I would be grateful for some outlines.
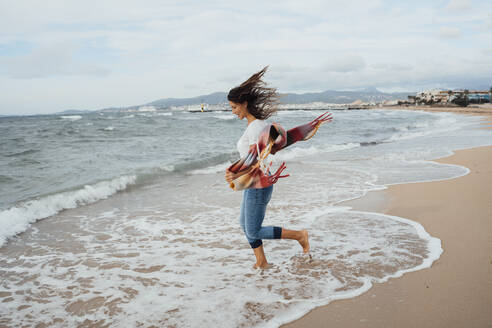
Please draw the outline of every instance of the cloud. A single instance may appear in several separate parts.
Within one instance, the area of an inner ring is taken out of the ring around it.
[[[0,70],[0,74],[3,74],[13,78],[29,79],[34,78],[40,78],[53,76],[74,75],[86,75],[98,77],[108,74],[107,70],[97,65],[81,62],[77,62],[74,58],[77,47],[71,43],[57,43],[53,44],[45,45],[36,48],[27,54],[14,56],[8,56],[0,57],[0,66],[4,68]]]
[[[414,67],[408,63],[400,62],[385,62],[383,63],[378,63],[370,65],[370,68],[378,70],[381,70],[389,72],[396,71],[409,71],[413,69]]]
[[[292,73],[305,71],[308,68],[305,66],[294,65],[288,64],[272,64],[270,70],[275,70],[273,71],[280,73],[278,74]]]
[[[473,11],[470,1],[445,1],[441,7],[429,2],[394,2],[354,0],[305,0],[229,2],[222,0],[211,0],[206,2],[149,0],[143,5],[130,0],[68,2],[61,0],[42,2],[33,0],[15,1],[0,0],[0,83],[9,95],[0,97],[0,113],[14,108],[27,110],[54,111],[69,108],[98,108],[139,104],[166,97],[190,97],[217,91],[226,91],[266,65],[271,66],[264,78],[281,92],[321,91],[328,89],[355,89],[373,85],[380,88],[415,89],[434,83],[440,85],[487,79],[492,73],[482,49],[490,47],[483,42],[491,38],[492,29],[492,5],[490,1],[473,2]],[[27,96],[18,90],[37,90]],[[86,97],[80,89],[90,92],[91,97]]]
[[[322,70],[333,72],[345,73],[359,71],[363,69],[366,65],[365,61],[360,55],[354,54],[347,54],[343,56],[334,57],[328,60],[326,64],[322,66]]]
[[[447,4],[446,9],[450,11],[460,11],[467,10],[471,8],[471,1],[469,0],[452,0]]]
[[[438,33],[439,37],[446,38],[457,38],[461,36],[461,33],[459,28],[453,27],[447,27],[445,26],[440,28]]]

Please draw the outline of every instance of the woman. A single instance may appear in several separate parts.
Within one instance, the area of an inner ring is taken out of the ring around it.
[[[246,118],[248,126],[237,143],[237,148],[241,158],[245,158],[252,145],[257,144],[261,133],[269,124],[264,121],[276,112],[276,103],[278,96],[275,89],[266,87],[266,83],[262,81],[262,77],[266,71],[267,66],[239,86],[229,90],[228,99],[233,112],[241,120]],[[240,225],[256,256],[256,262],[253,268],[266,268],[268,264],[263,248],[262,239],[290,239],[297,240],[302,248],[304,253],[308,253],[310,248],[307,230],[296,231],[272,226],[262,226],[267,206],[270,200],[273,189],[273,184],[263,188],[249,188],[244,190],[240,213]],[[251,169],[235,173],[230,168],[226,169],[225,178],[227,182],[231,183],[241,176],[251,172]]]

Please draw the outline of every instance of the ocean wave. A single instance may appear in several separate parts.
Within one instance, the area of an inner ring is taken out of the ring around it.
[[[28,229],[31,224],[37,221],[54,215],[65,209],[75,208],[84,205],[90,204],[102,199],[105,199],[114,194],[125,189],[130,185],[135,184],[136,176],[124,176],[108,181],[104,181],[91,185],[87,185],[80,189],[72,191],[68,191],[42,197],[38,199],[28,201],[0,212],[0,247],[5,243],[7,239]]]
[[[39,152],[41,150],[34,149],[30,149],[28,150],[27,150],[11,154],[3,155],[6,157],[14,157],[23,155],[27,155]]]
[[[3,183],[15,181],[15,179],[11,177],[4,175],[0,175],[0,183]]]
[[[225,120],[231,120],[235,118],[235,115],[229,114],[223,114],[221,115],[214,115],[213,117],[218,119]]]
[[[144,186],[159,181],[173,173],[182,173],[201,174],[212,172],[219,171],[216,167],[220,166],[225,168],[235,154],[234,152],[229,152],[216,155],[202,155],[199,159],[187,160],[171,164],[165,164],[158,166],[136,169],[132,175],[124,175],[118,178],[110,180],[106,180],[92,185],[86,185],[82,188],[71,191],[58,192],[51,195],[41,196],[37,199],[22,202],[0,212],[0,247],[11,237],[28,229],[31,224],[39,220],[55,215],[65,209],[75,208],[81,206],[93,203],[99,200],[107,198],[120,191],[125,190],[129,185],[138,186]],[[4,183],[8,183],[14,180],[8,176],[0,175],[0,182]]]
[[[346,150],[362,146],[360,143],[347,143],[345,144],[339,144],[323,146],[311,146],[306,148],[300,147],[294,147],[290,149],[279,151],[275,156],[275,161],[282,161],[291,160],[320,153],[335,152],[335,151]]]
[[[15,142],[17,143],[21,143],[25,142],[25,138],[23,137],[14,137],[16,138],[6,139],[9,141]]]
[[[153,183],[167,176],[172,173],[199,174],[211,174],[220,172],[230,165],[235,158],[236,154],[235,152],[231,152],[227,153],[222,153],[215,155],[203,155],[198,159],[184,161],[171,164],[165,164],[158,166],[139,170],[137,174],[136,185],[145,185],[149,183]]]
[[[435,121],[419,121],[414,123],[393,128],[396,133],[392,134],[387,140],[390,141],[407,140],[431,135],[460,129],[469,123],[465,122],[461,122],[455,114],[445,113],[429,113],[438,117]]]
[[[391,128],[391,130],[396,132],[400,131],[401,132],[405,132],[414,130],[419,129],[426,129],[433,126],[432,122],[427,121],[425,122],[415,122],[411,124],[407,124],[398,126]]]
[[[196,116],[187,116],[181,115],[183,116],[178,116],[178,119],[183,120],[200,120],[200,117]]]
[[[360,145],[363,147],[370,146],[374,146],[378,145],[382,143],[384,143],[384,141],[370,141],[366,142],[360,142]]]
[[[222,153],[215,155],[211,155],[207,156],[203,154],[200,159],[178,163],[175,166],[175,172],[192,172],[196,170],[208,170],[213,167],[224,164],[229,161],[229,162],[233,160],[237,160],[236,156],[236,152],[231,152],[227,153]]]
[[[69,115],[65,116],[60,116],[61,119],[64,119],[74,121],[82,119],[82,116],[78,115]]]

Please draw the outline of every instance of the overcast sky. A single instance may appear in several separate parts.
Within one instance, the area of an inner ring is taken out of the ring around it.
[[[172,97],[191,97],[218,91],[226,91],[266,65],[271,65],[265,79],[282,92],[297,92],[333,90],[351,90],[373,86],[385,91],[415,91],[430,88],[472,88],[492,85],[492,1],[453,0],[433,1],[310,0],[254,1],[132,1],[120,0],[102,1],[54,1],[0,0],[0,114],[50,113],[68,109],[95,109],[143,104],[158,99]]]

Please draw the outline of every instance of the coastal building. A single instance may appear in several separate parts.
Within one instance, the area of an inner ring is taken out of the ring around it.
[[[469,104],[476,104],[491,103],[492,94],[492,88],[486,91],[470,90],[440,90],[436,89],[419,92],[414,96],[408,96],[409,101],[419,105],[427,105],[440,104],[445,105],[453,104],[461,106],[466,106]]]

